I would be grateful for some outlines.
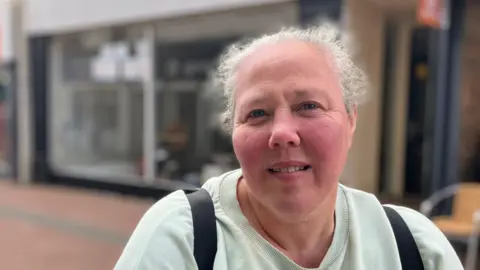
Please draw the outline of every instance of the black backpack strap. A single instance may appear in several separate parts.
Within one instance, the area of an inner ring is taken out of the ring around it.
[[[396,239],[397,247],[399,252],[402,269],[407,270],[424,270],[423,262],[417,246],[412,234],[404,220],[397,211],[392,208],[387,206],[383,206],[391,225]]]
[[[211,197],[207,190],[201,188],[196,190],[185,190],[185,192],[191,207],[193,225],[194,245],[193,253],[199,270],[212,270],[217,250],[217,242],[216,219],[213,202]]]

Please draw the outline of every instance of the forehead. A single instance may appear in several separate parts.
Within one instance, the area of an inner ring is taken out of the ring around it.
[[[271,88],[299,88],[291,90],[296,91],[315,88],[328,90],[339,87],[338,78],[334,71],[332,58],[328,51],[310,43],[293,40],[280,41],[282,42],[263,45],[257,49],[243,60],[237,71],[236,78],[236,84],[237,94],[242,94],[246,89]]]

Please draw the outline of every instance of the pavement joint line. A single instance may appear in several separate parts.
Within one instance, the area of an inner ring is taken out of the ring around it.
[[[89,225],[83,224],[79,222],[69,220],[50,216],[48,215],[30,212],[22,209],[10,206],[0,205],[0,219],[13,219],[18,220],[32,224],[47,227],[74,235],[102,241],[113,244],[121,245],[125,245],[129,238],[129,235],[115,232]]]

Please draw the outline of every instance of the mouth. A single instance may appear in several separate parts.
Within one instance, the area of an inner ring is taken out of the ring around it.
[[[278,168],[270,168],[267,170],[271,173],[292,173],[310,170],[311,168],[310,164],[305,166],[293,166]]]

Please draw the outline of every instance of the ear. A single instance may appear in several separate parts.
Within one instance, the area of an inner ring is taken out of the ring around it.
[[[358,112],[357,109],[357,104],[353,105],[350,112],[348,116],[349,127],[348,128],[348,135],[349,139],[348,146],[350,148],[353,142],[354,133],[356,128],[356,124]]]

